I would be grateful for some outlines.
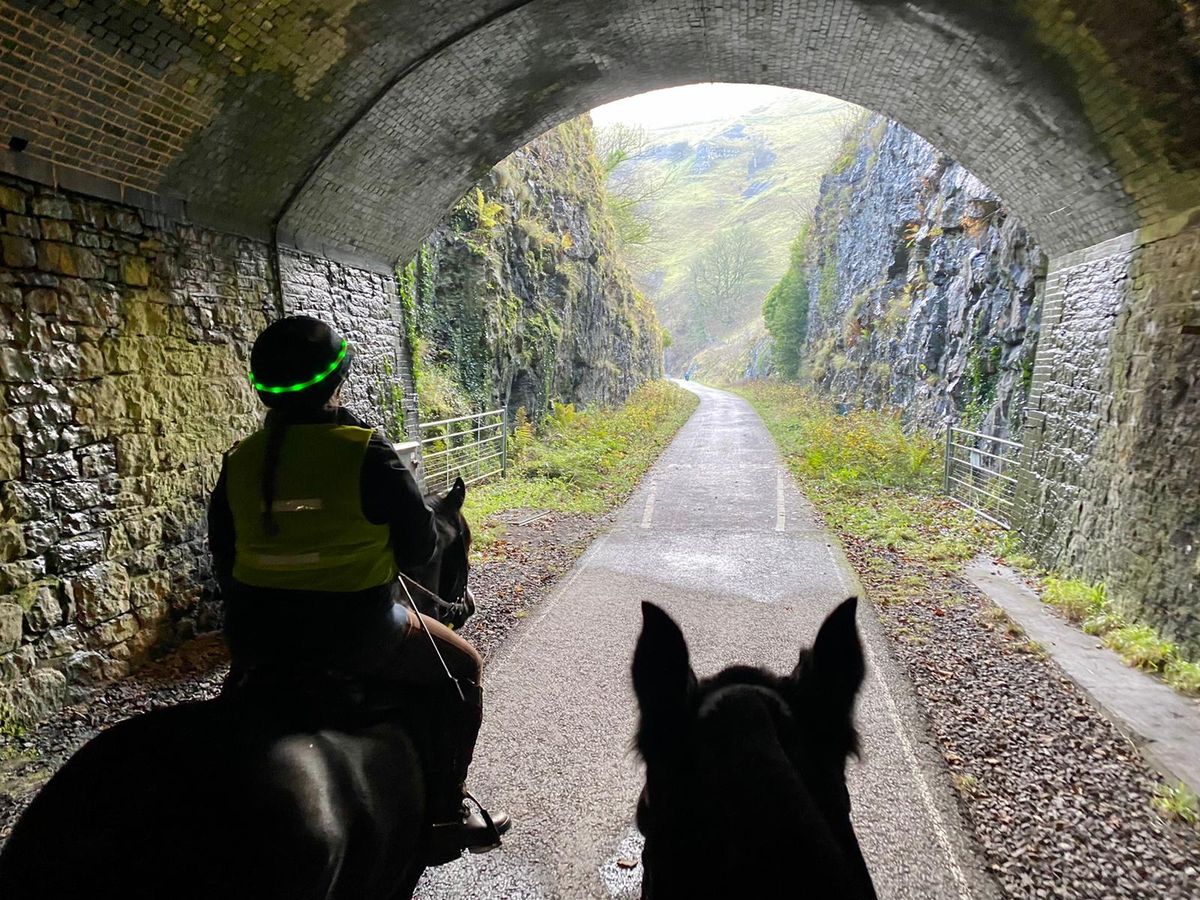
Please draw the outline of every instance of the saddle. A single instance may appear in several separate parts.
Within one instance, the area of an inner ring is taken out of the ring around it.
[[[331,729],[353,731],[386,722],[405,721],[418,711],[419,700],[393,684],[381,684],[367,677],[329,668],[276,664],[261,664],[241,670],[231,670],[222,688],[221,699],[236,710],[242,710],[255,717],[266,716],[281,725],[299,730]]]

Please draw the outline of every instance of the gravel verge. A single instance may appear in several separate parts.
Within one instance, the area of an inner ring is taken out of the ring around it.
[[[841,533],[842,543],[879,615],[895,657],[909,673],[920,705],[952,774],[964,818],[981,844],[987,867],[1009,898],[1165,898],[1187,900],[1200,897],[1200,832],[1182,822],[1164,819],[1149,805],[1158,781],[1136,750],[1045,653],[980,592],[962,578],[872,542]]]
[[[41,785],[88,739],[124,719],[157,708],[216,696],[229,666],[226,651],[220,635],[207,635],[184,645],[169,655],[142,668],[129,677],[99,688],[18,738],[0,738],[0,843],[6,838],[20,814]],[[461,633],[479,649],[486,662],[522,622],[530,610],[547,594],[610,519],[609,515],[588,515],[523,509],[508,511],[491,519],[504,525],[496,540],[480,550],[472,569],[471,582],[478,609]]]

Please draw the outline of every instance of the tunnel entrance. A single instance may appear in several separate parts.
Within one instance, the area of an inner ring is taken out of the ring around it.
[[[0,16],[6,35],[3,173],[5,433],[0,438],[4,518],[5,649],[30,670],[22,634],[27,611],[69,594],[90,626],[123,629],[113,638],[149,642],[170,596],[192,596],[200,578],[198,512],[216,458],[254,418],[240,375],[249,341],[265,322],[283,312],[327,312],[341,321],[380,370],[404,368],[395,273],[456,199],[491,165],[551,126],[607,101],[654,88],[700,81],[762,83],[818,91],[886,113],[951,154],[998,192],[1050,253],[1038,357],[1033,369],[1017,518],[1042,558],[1135,591],[1194,642],[1198,485],[1192,460],[1197,426],[1197,208],[1200,204],[1196,23],[1185,8],[1151,2],[951,3],[946,0],[789,2],[515,0],[451,7],[428,0],[293,4],[270,13],[92,2],[70,4],[2,0]],[[385,392],[375,386],[365,400],[382,406]]]

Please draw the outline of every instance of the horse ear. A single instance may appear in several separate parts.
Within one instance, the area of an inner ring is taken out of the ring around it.
[[[811,650],[811,673],[823,694],[840,708],[844,707],[848,712],[863,682],[865,671],[863,650],[856,624],[857,597],[851,597],[844,601],[829,614],[820,628]]]
[[[448,512],[456,512],[460,510],[464,502],[466,490],[466,485],[460,475],[456,479],[453,485],[442,501],[442,509]]]
[[[695,678],[690,665],[689,651],[681,630],[666,612],[652,603],[642,602],[643,626],[634,654],[632,666],[633,685],[642,715],[644,733],[646,724],[676,717],[684,712]]]

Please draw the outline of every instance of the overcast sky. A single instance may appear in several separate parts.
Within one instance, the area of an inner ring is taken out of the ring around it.
[[[602,127],[618,122],[650,128],[729,119],[779,99],[793,92],[788,89],[771,86],[738,84],[711,83],[690,85],[655,91],[626,98],[594,109],[591,114],[595,125]]]

